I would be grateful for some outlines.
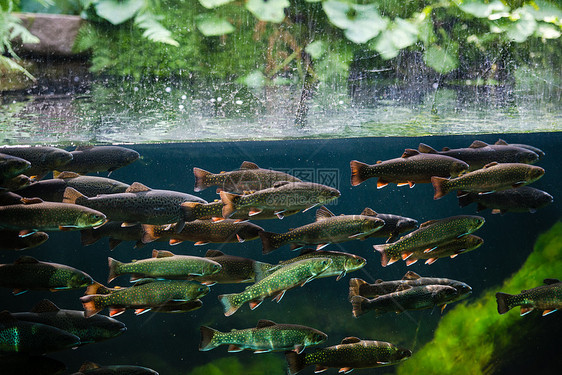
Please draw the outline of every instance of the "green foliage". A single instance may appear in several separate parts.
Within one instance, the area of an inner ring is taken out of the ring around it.
[[[212,361],[209,364],[197,367],[188,374],[191,375],[283,375],[285,372],[285,364],[281,356],[276,356],[273,354],[263,354],[250,361],[250,363],[243,363],[237,358],[233,356]]]
[[[495,293],[499,291],[516,294],[523,290],[542,285],[543,279],[556,277],[562,268],[562,222],[558,222],[548,231],[540,236],[536,242],[534,249],[518,272],[504,282],[502,286],[486,292],[476,301],[466,304],[460,304],[446,314],[440,323],[432,340],[399,367],[398,374],[480,374],[491,373],[490,369],[499,354],[508,349],[516,337],[526,337],[522,323],[522,319],[532,319],[538,312],[526,317],[520,317],[517,308],[504,315],[498,314]]]

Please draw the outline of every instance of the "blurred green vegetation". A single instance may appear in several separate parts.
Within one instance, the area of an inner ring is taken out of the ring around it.
[[[511,294],[518,294],[522,290],[533,288],[542,285],[545,278],[558,278],[562,267],[562,222],[559,222],[537,239],[534,249],[518,272],[504,282],[502,286],[486,292],[476,301],[458,305],[446,314],[439,324],[433,339],[417,352],[407,361],[400,365],[398,374],[485,374],[494,373],[495,366],[500,366],[502,361],[511,360],[503,357],[509,352],[514,352],[513,348],[535,342],[529,338],[538,325],[535,319],[547,319],[540,316],[541,312],[535,311],[524,317],[519,316],[518,307],[501,316],[497,311],[495,293],[499,291]],[[524,347],[518,351],[531,355]]]
[[[190,372],[189,375],[281,375],[285,374],[285,363],[282,352],[275,354],[264,354],[255,356],[252,360],[243,362],[238,359],[239,355],[235,354],[225,354],[227,357],[216,360],[202,366],[197,367]]]

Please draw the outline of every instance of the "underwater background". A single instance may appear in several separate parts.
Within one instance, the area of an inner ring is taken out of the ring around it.
[[[504,282],[525,267],[523,289],[541,285],[544,278],[561,278],[562,239],[560,195],[562,133],[543,133],[480,134],[419,137],[365,137],[359,138],[189,143],[133,144],[125,145],[141,153],[142,159],[112,173],[111,178],[130,184],[137,181],[154,189],[169,189],[196,195],[209,201],[219,198],[213,187],[194,194],[193,166],[216,173],[237,169],[243,161],[251,161],[263,168],[285,171],[302,179],[332,186],[341,191],[341,197],[326,206],[335,214],[359,214],[367,206],[379,213],[391,213],[416,219],[419,223],[460,214],[476,214],[476,204],[460,208],[453,193],[434,201],[431,184],[417,184],[412,188],[390,185],[378,190],[374,178],[352,188],[349,162],[354,159],[368,163],[399,157],[406,148],[416,148],[421,141],[437,149],[467,147],[476,139],[492,144],[501,138],[510,143],[524,143],[542,149],[546,155],[536,164],[546,170],[545,175],[530,186],[546,191],[554,197],[554,202],[534,213],[491,214],[490,210],[479,212],[487,221],[475,234],[485,239],[481,248],[452,259],[444,258],[429,266],[420,262],[408,267],[403,260],[384,268],[380,264],[380,255],[373,250],[373,245],[383,243],[386,239],[376,238],[329,245],[326,249],[357,254],[367,259],[367,265],[336,282],[334,278],[323,278],[288,291],[279,304],[267,300],[252,312],[246,304],[233,316],[225,317],[217,295],[239,292],[248,284],[216,284],[204,298],[202,308],[188,313],[170,314],[150,312],[136,317],[130,310],[118,317],[128,328],[124,334],[106,341],[48,355],[65,363],[70,373],[75,372],[85,360],[106,364],[135,364],[149,367],[163,374],[285,374],[286,366],[283,353],[254,354],[250,352],[228,353],[224,346],[207,352],[199,352],[200,326],[205,325],[223,331],[254,327],[259,319],[307,325],[329,334],[324,346],[335,345],[348,336],[392,342],[412,350],[414,356],[397,366],[355,371],[367,374],[461,373],[512,374],[517,373],[550,374],[558,372],[562,363],[558,341],[562,331],[560,312],[543,317],[536,312],[520,318],[517,308],[501,317],[488,296],[500,290],[512,293],[520,291],[502,289]],[[284,247],[269,255],[262,255],[262,245],[259,239],[242,243],[195,246],[189,241],[172,247],[164,242],[153,242],[135,250],[132,242],[122,243],[110,252],[106,238],[86,247],[80,245],[80,232],[49,232],[50,239],[39,247],[19,252],[1,251],[0,263],[11,263],[23,253],[44,261],[66,264],[84,271],[104,285],[108,275],[107,256],[126,262],[150,257],[152,249],[170,250],[176,254],[203,256],[208,249],[219,249],[225,253],[273,263],[298,255]],[[439,308],[376,316],[373,312],[354,319],[348,299],[349,278],[357,277],[369,282],[400,279],[409,269],[423,276],[452,278],[469,284],[473,289],[471,297],[447,307],[442,315]],[[48,298],[61,308],[81,310],[80,298],[84,291],[38,292],[33,290],[17,297],[5,288],[0,290],[1,308],[13,312],[28,311],[40,300]],[[254,221],[268,231],[280,233],[314,221],[315,209],[278,220]],[[548,251],[547,255],[533,258],[535,263],[524,264],[534,252]],[[438,355],[430,351],[437,343],[447,343]],[[129,283],[122,278],[108,285],[125,285]],[[302,374],[313,374],[313,367],[304,370]],[[447,319],[447,327],[438,328]]]

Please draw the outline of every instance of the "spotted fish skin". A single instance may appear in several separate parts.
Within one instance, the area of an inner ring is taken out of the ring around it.
[[[48,240],[49,236],[46,232],[34,232],[30,234],[23,237],[19,236],[19,231],[4,230],[0,230],[0,237],[2,240],[0,243],[0,249],[9,250],[23,250],[39,246]]]
[[[80,345],[80,341],[79,337],[60,329],[43,324],[21,321],[5,310],[0,313],[0,354],[7,354],[23,353],[32,354],[43,354],[49,352],[53,352],[71,348]]]
[[[371,234],[366,236],[365,238],[376,237],[388,237],[387,242],[392,242],[398,239],[399,234],[417,228],[418,224],[417,220],[399,215],[387,214],[378,213],[369,208],[365,208],[361,214],[375,217],[384,221],[384,226]]]
[[[60,264],[55,263],[41,262],[34,258],[29,256],[22,256],[16,260],[13,264],[4,264],[0,265],[0,286],[14,288],[14,293],[18,294],[28,290],[56,290],[73,289],[85,287],[93,283],[92,278],[85,273],[75,268]]]
[[[0,153],[0,183],[4,181],[17,176],[25,171],[31,167],[31,163],[24,159],[14,156],[6,154]]]
[[[378,177],[377,188],[381,188],[385,186],[389,183],[396,183],[400,185],[409,184],[411,188],[416,183],[429,183],[432,176],[439,176],[444,177],[457,176],[468,169],[468,164],[460,160],[448,156],[428,154],[424,154],[412,149],[406,149],[402,157],[378,162],[374,165],[370,165],[354,160],[350,162],[351,172],[351,185],[355,186],[360,184],[369,178]]]
[[[310,353],[305,353],[299,354],[292,352],[287,352],[286,357],[289,367],[289,375],[295,375],[306,367],[312,365],[316,365],[315,372],[320,372],[330,368],[340,369],[340,372],[348,372],[356,368],[372,368],[393,365],[409,358],[412,354],[410,350],[396,346],[390,343],[380,341],[364,340],[354,337],[347,337],[338,345],[318,349]]]
[[[302,285],[315,278],[327,269],[331,264],[333,260],[326,258],[315,258],[313,259],[306,259],[280,268],[276,271],[257,282],[249,286],[242,292],[217,296],[225,308],[225,316],[229,316],[235,313],[244,303],[249,302],[252,309],[256,308],[266,297],[275,296],[278,303],[286,290]]]
[[[449,156],[466,162],[469,166],[469,171],[473,171],[482,168],[486,165],[493,162],[502,163],[520,163],[531,164],[537,161],[539,157],[536,153],[531,150],[513,145],[490,145],[484,142],[476,140],[467,148],[452,149],[444,148],[443,151],[437,151],[426,144],[420,143],[418,149],[421,153],[428,154]]]
[[[492,209],[492,213],[499,213],[503,214],[507,212],[529,212],[533,213],[538,209],[543,207],[553,202],[553,197],[548,193],[538,189],[527,186],[523,186],[517,188],[505,190],[487,194],[469,193],[458,196],[458,202],[460,207],[464,207],[476,201],[478,212],[488,208]]]
[[[112,251],[117,245],[123,241],[135,241],[135,247],[141,247],[145,245],[142,241],[143,231],[141,224],[137,224],[123,227],[121,222],[112,221],[108,221],[100,227],[94,228],[87,228],[81,231],[81,245],[86,246],[93,244],[104,237],[109,237],[109,247]]]
[[[441,245],[475,231],[481,227],[485,221],[484,217],[468,215],[459,215],[442,219],[432,220],[426,222],[420,225],[418,229],[402,237],[395,242],[382,245],[374,245],[374,249],[381,254],[381,263],[383,267],[393,263],[401,258],[406,258],[413,253],[417,251],[424,251],[438,248]]]
[[[296,182],[300,182],[301,180],[293,176],[283,172],[259,168],[255,163],[244,161],[239,170],[214,174],[199,168],[194,168],[195,184],[194,190],[197,192],[205,189],[211,186],[218,186],[220,190],[236,193],[242,193],[246,191],[257,191],[272,187],[277,182],[283,181]]]
[[[257,213],[265,209],[280,213],[287,211],[295,211],[306,210],[318,205],[327,203],[339,197],[341,193],[336,189],[325,185],[307,182],[289,182],[283,181],[276,183],[273,187],[242,195],[237,195],[221,191],[220,193],[221,199],[224,204],[223,211],[223,217],[228,218],[236,211],[242,208],[251,208],[250,215]]]
[[[191,208],[192,217],[196,219],[202,220],[222,218],[222,210],[225,205],[220,200],[206,204],[196,203],[186,203],[185,205]],[[249,214],[252,208],[248,207],[237,209],[230,217],[231,219],[242,220],[265,220],[286,217],[297,213],[301,210],[285,211],[281,214],[275,214],[279,210],[265,208],[259,213],[252,215]]]
[[[86,317],[93,316],[108,306],[110,309],[110,316],[116,315],[122,312],[126,309],[149,309],[163,305],[173,301],[186,302],[195,300],[205,295],[209,292],[209,287],[193,281],[179,280],[165,280],[143,279],[130,288],[108,289],[97,283],[90,286],[86,291],[86,295],[80,298],[84,307]]]
[[[63,170],[82,174],[106,171],[110,172],[130,164],[140,158],[139,153],[131,149],[119,146],[91,146],[87,145],[77,147],[74,151],[70,152],[74,158],[64,166]]]
[[[434,199],[438,199],[442,197],[452,190],[459,190],[467,192],[472,192],[485,193],[505,190],[522,186],[529,184],[537,180],[543,176],[545,172],[543,168],[526,164],[518,163],[507,163],[499,164],[494,162],[487,165],[482,169],[470,172],[456,178],[450,179],[445,179],[435,176],[430,179],[435,190]]]
[[[40,301],[30,312],[13,313],[12,315],[19,320],[43,324],[58,328],[70,333],[80,338],[80,345],[97,342],[115,337],[123,333],[126,329],[125,324],[107,316],[99,315],[86,319],[82,311],[61,309],[48,299]]]
[[[26,160],[31,163],[31,167],[25,171],[25,174],[29,176],[37,176],[37,180],[45,176],[48,172],[59,169],[71,161],[73,157],[71,153],[64,150],[53,147],[41,146],[25,147],[27,146],[6,146],[4,147],[0,147],[0,153],[2,153],[18,157]]]
[[[278,351],[294,350],[300,352],[307,347],[317,345],[328,339],[326,334],[313,328],[305,326],[293,324],[280,324],[267,320],[260,320],[255,328],[242,329],[229,332],[221,332],[205,326],[201,326],[201,341],[199,351],[207,351],[222,345],[229,345],[229,352],[240,351],[244,349],[254,350],[259,353]]]
[[[384,226],[384,221],[376,217],[365,215],[344,215],[336,216],[324,207],[317,210],[316,221],[281,234],[265,232],[260,233],[263,246],[263,253],[267,254],[278,248],[287,244],[293,244],[293,250],[306,245],[317,244],[320,248],[329,243],[339,243],[355,239],[360,239],[376,231]]]
[[[98,176],[84,176],[74,172],[69,172],[65,171],[56,175],[56,179],[63,180],[68,187],[72,187],[88,197],[94,197],[103,194],[107,194],[124,193],[131,185],[112,179]]]
[[[420,251],[416,251],[406,259],[406,265],[409,266],[415,263],[419,260],[426,260],[425,264],[433,264],[437,259],[451,257],[449,258],[454,258],[460,254],[472,251],[478,248],[483,244],[484,240],[480,237],[470,234],[457,238],[440,245],[435,249],[429,252]]]
[[[521,306],[521,315],[525,315],[535,309],[543,310],[543,316],[562,308],[562,282],[557,279],[544,279],[544,285],[527,290],[522,291],[520,294],[514,295],[498,292],[496,296],[499,314],[504,314],[514,307]]]

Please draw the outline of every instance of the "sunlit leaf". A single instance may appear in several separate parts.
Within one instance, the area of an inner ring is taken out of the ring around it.
[[[534,0],[530,5],[526,5],[522,8],[532,15],[538,21],[542,21],[550,23],[558,24],[560,27],[562,24],[562,9],[554,5],[543,0]]]
[[[364,43],[377,36],[380,32],[386,28],[388,21],[381,17],[376,5],[372,4],[362,5],[346,3],[333,0],[323,2],[323,8],[330,21],[336,26],[345,30],[344,34],[350,40],[359,44]]]
[[[157,42],[163,43],[175,46],[179,46],[178,42],[172,38],[171,32],[162,25],[160,23],[157,16],[150,12],[146,11],[139,14],[135,18],[135,23],[139,28],[144,29],[143,36],[147,38],[152,41]]]
[[[254,70],[245,76],[242,77],[237,80],[238,82],[247,85],[245,86],[256,88],[263,87],[265,83],[265,77],[262,71],[258,70]]]
[[[519,43],[523,42],[536,31],[537,23],[534,18],[531,14],[521,9],[519,9],[514,13],[520,18],[513,22],[508,26],[506,30],[506,34],[509,39]]]
[[[393,43],[398,49],[402,49],[407,47],[413,44],[417,41],[418,37],[418,29],[411,23],[407,21],[397,17],[394,21],[394,24],[391,30],[391,38]]]
[[[250,0],[245,4],[246,8],[259,19],[263,21],[278,23],[282,22],[285,17],[284,9],[290,5],[289,0]]]
[[[95,5],[96,13],[101,17],[113,24],[116,25],[120,24],[134,17],[135,15],[145,3],[145,0],[126,0],[122,1],[112,0],[104,0],[96,3]]]
[[[381,57],[384,59],[390,59],[395,57],[399,54],[399,49],[395,46],[392,40],[392,35],[390,31],[386,30],[381,33],[374,43],[373,47],[376,51],[380,53]]]
[[[212,9],[220,6],[234,1],[235,0],[199,0],[199,3],[204,7],[208,9]]]
[[[309,44],[305,47],[305,51],[314,59],[317,59],[321,57],[326,51],[327,47],[327,43],[321,40],[317,40]]]
[[[426,45],[433,43],[436,41],[436,37],[433,26],[433,23],[430,18],[426,18],[423,22],[419,24],[418,29],[418,36],[421,41]]]
[[[227,34],[233,32],[235,29],[233,25],[225,19],[217,16],[213,14],[202,14],[197,16],[196,21],[196,25],[199,30],[203,35],[208,36],[218,36]]]
[[[478,18],[489,18],[494,19],[493,16],[499,13],[504,13],[509,12],[510,8],[498,0],[492,1],[488,3],[485,3],[481,0],[466,0],[457,5],[459,8],[466,13],[468,13]]]
[[[548,24],[540,23],[535,32],[535,36],[540,38],[547,39],[555,39],[560,38],[562,34],[559,28],[556,28],[555,26]]]
[[[438,45],[432,45],[425,51],[423,59],[425,63],[436,71],[440,73],[447,73],[457,68],[459,63],[456,48],[447,49],[442,47]]]

